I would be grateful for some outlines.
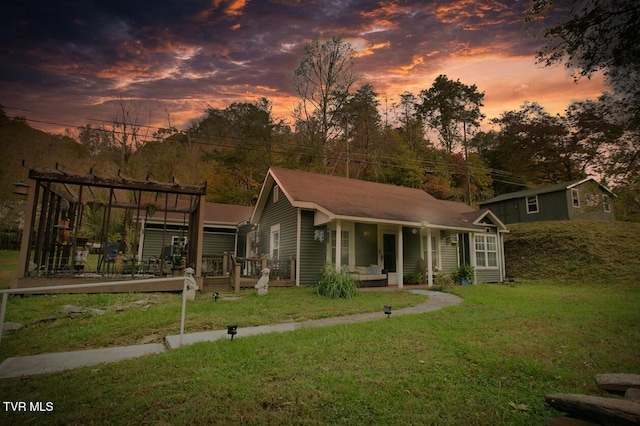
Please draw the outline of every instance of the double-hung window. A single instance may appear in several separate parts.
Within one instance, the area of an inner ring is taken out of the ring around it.
[[[489,235],[479,234],[475,236],[475,245],[476,267],[481,268],[498,268],[498,252],[497,235]]]
[[[611,212],[611,206],[609,197],[607,194],[603,194],[603,196],[602,200],[604,212]]]
[[[527,212],[528,214],[535,213],[539,213],[538,200],[537,194],[532,196],[528,196],[526,197],[527,207]]]
[[[280,224],[275,225],[271,226],[270,235],[271,236],[270,241],[270,256],[272,260],[279,260],[280,242]]]
[[[438,258],[439,260],[439,249],[438,238],[435,236],[431,236],[431,255],[432,267],[435,269],[439,269]],[[428,259],[428,237],[423,235],[423,259]]]
[[[572,202],[572,206],[576,208],[580,208],[580,201],[579,190],[576,188],[572,188],[571,191]]]
[[[341,233],[341,251],[340,253],[341,265],[349,265],[349,231],[344,231],[344,229]],[[332,263],[336,264],[336,257],[337,237],[337,233],[334,229],[331,232],[331,255]]]

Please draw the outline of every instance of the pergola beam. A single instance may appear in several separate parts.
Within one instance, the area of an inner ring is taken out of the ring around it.
[[[37,180],[66,184],[127,190],[139,190],[144,191],[183,195],[206,195],[206,182],[199,185],[184,185],[143,181],[128,180],[123,178],[106,178],[93,175],[85,176],[67,174],[59,171],[49,171],[33,169],[29,171],[29,178]]]

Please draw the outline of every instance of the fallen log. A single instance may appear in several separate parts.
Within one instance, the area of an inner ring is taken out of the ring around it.
[[[640,374],[620,373],[610,373],[606,374],[598,374],[594,376],[594,379],[598,388],[610,392],[624,394],[628,388],[636,388],[640,389]]]
[[[552,417],[545,419],[546,426],[598,426],[600,424],[584,420],[567,417]]]
[[[590,420],[595,420],[604,425],[628,426],[640,424],[640,404],[621,399],[600,397],[596,396],[576,394],[552,394],[545,397],[547,404],[559,411],[565,412],[573,417]]]
[[[627,390],[624,395],[624,399],[632,402],[639,403],[640,403],[640,389],[632,388],[627,389]]]

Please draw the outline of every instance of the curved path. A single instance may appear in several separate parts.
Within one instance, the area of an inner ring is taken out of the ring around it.
[[[65,352],[8,358],[0,364],[0,379],[7,378],[28,376],[124,360],[151,354],[159,353],[185,345],[201,342],[212,341],[229,338],[226,330],[221,330],[184,334],[180,343],[180,335],[167,336],[164,344],[148,344],[69,352]],[[237,338],[276,332],[283,332],[312,327],[317,327],[364,322],[384,318],[385,314],[381,311],[376,312],[326,318],[301,322],[294,322],[242,328],[238,329]],[[392,316],[426,313],[462,303],[462,298],[451,294],[418,289],[408,290],[413,293],[426,295],[430,297],[425,303],[392,311]]]

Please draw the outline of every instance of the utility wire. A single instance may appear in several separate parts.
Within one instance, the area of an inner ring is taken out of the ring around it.
[[[316,151],[318,147],[313,145],[296,144],[289,150],[272,150],[271,153],[278,155],[287,155],[301,149],[300,155],[315,158],[324,158],[338,162],[342,160],[341,155],[327,157],[313,152],[304,152],[304,150]],[[214,142],[193,140],[187,129],[185,133],[190,139],[189,143],[216,148],[227,149],[257,150],[257,148],[245,145],[229,144],[218,141]],[[81,130],[89,128],[87,126],[73,125],[50,121],[33,119],[22,117],[6,117],[8,118],[44,124],[48,124]],[[452,164],[442,161],[419,159],[411,159],[414,165],[429,168],[448,167]],[[228,139],[243,142],[252,140],[246,137],[211,133],[200,133],[194,136],[201,138],[211,138]],[[469,165],[469,169],[485,172],[497,177],[510,176],[510,171],[481,166]],[[391,163],[379,161],[369,161],[360,159],[351,159],[350,162],[393,168],[406,169],[409,167]],[[113,129],[108,129],[96,127],[90,130],[112,134],[129,134],[131,133]],[[431,170],[432,173],[440,174],[461,175],[466,174],[466,166],[464,171]],[[154,126],[126,123],[129,127],[134,127],[159,130],[164,128]],[[392,160],[394,157],[378,154],[372,155],[379,160]],[[527,186],[526,184],[495,179],[495,181],[521,186]],[[109,123],[114,123],[114,121],[87,118],[87,120]],[[138,140],[142,144],[160,141],[153,139]]]

